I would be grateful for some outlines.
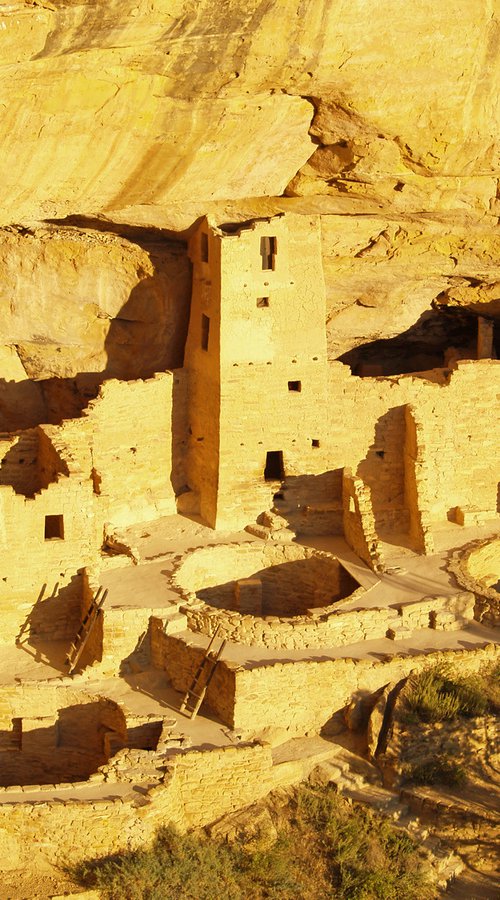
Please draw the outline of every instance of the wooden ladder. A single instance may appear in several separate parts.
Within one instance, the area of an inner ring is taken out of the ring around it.
[[[197,669],[189,689],[186,693],[181,704],[180,711],[188,715],[191,719],[195,718],[200,708],[211,680],[213,676],[226,643],[224,639],[216,653],[212,648],[217,637],[220,626],[217,626],[206,651],[204,656]]]
[[[72,643],[65,662],[69,667],[69,674],[73,673],[82,654],[88,640],[99,617],[99,614],[108,594],[108,589],[105,590],[100,586],[91,602],[88,610],[84,617],[76,635],[75,639]]]

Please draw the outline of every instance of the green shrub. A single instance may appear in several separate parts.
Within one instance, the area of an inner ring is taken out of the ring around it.
[[[161,829],[151,850],[130,851],[80,867],[77,873],[82,883],[94,886],[111,900],[185,900],[196,897],[200,900],[213,900],[215,884],[219,900],[245,900],[235,875],[233,853],[229,847],[202,840],[191,835],[182,835],[173,828],[169,827]]]
[[[408,683],[408,687],[406,695],[406,711],[410,716],[416,716],[423,722],[434,722],[453,719],[460,715],[467,716],[475,716],[484,715],[488,708],[488,699],[482,679],[477,676],[458,676],[445,666],[437,666],[411,678]]]
[[[315,788],[306,785],[297,791],[294,804],[274,846],[266,852],[247,853],[236,845],[229,845],[194,834],[182,835],[171,827],[161,829],[152,849],[128,852],[85,864],[71,873],[85,887],[95,887],[106,900],[265,900],[379,900],[432,900],[437,892],[428,884],[420,855],[411,838],[377,814],[350,803],[337,795],[333,787]]]
[[[497,714],[500,713],[500,662],[495,663],[486,670],[483,675],[483,680],[485,687],[485,691],[489,706],[491,711]]]
[[[435,756],[410,766],[408,770],[408,780],[418,784],[432,785],[435,784],[443,784],[449,786],[458,786],[463,784],[466,780],[466,774],[462,765],[458,762],[445,754],[438,754]]]
[[[428,885],[416,845],[408,834],[395,828],[386,820],[372,811],[356,805],[352,806],[332,790],[315,790],[309,787],[299,789],[298,800],[299,816],[314,828],[321,836],[324,854],[328,860],[330,883],[334,890],[330,896],[351,900],[370,900],[375,897],[384,900],[399,900],[403,896],[408,900],[424,900],[435,895],[433,889]]]

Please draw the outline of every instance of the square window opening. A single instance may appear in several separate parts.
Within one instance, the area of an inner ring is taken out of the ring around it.
[[[320,443],[319,439],[312,439],[312,447],[314,448],[318,448],[320,447]]]
[[[276,248],[276,236],[263,236],[260,240],[260,252],[262,263],[262,270],[274,270],[275,266]]]
[[[64,526],[63,515],[47,515],[45,518],[45,525],[44,534],[45,540],[64,539]]]
[[[201,232],[200,239],[200,254],[202,262],[208,262],[209,258],[209,251],[208,234],[204,232]]]
[[[288,381],[288,390],[291,392],[301,392],[301,381]]]
[[[269,297],[258,297],[257,300],[257,307],[260,308],[265,308],[269,307]]]
[[[266,481],[281,481],[285,478],[283,458],[283,451],[268,451],[266,455],[266,463],[264,471],[264,477]]]
[[[201,345],[202,349],[206,351],[208,350],[209,342],[210,320],[209,317],[202,313],[201,328]]]

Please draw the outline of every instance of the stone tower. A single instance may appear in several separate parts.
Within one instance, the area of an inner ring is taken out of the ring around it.
[[[188,425],[187,482],[199,498],[199,511],[204,521],[216,528],[242,528],[271,505],[273,496],[287,476],[322,473],[325,465],[327,361],[326,357],[325,294],[322,267],[319,218],[307,216],[283,215],[234,227],[214,227],[205,219],[190,240],[190,255],[193,265],[193,294],[185,363],[188,374]]]

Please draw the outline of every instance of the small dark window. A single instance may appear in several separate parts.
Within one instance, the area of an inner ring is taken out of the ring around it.
[[[280,481],[284,479],[283,451],[268,451],[266,457],[266,464],[264,472],[264,477],[266,481]]]
[[[209,317],[202,313],[201,330],[201,346],[203,350],[208,350],[209,340],[210,321]]]
[[[101,487],[102,479],[100,475],[94,467],[91,471],[91,476],[93,487],[93,492],[98,495],[101,493]]]
[[[45,540],[58,539],[64,539],[64,528],[63,515],[47,515],[45,518],[45,530],[44,534]]]
[[[257,307],[260,308],[264,308],[269,307],[269,297],[260,297],[258,298],[257,299]]]
[[[301,392],[301,381],[289,381],[288,384],[288,390],[292,392]]]
[[[386,453],[382,450],[376,450],[375,452],[378,457],[382,459],[384,458],[385,454]]]
[[[12,719],[11,747],[21,750],[22,748],[22,718],[16,718],[18,717]]]
[[[320,446],[320,441],[317,439],[312,439],[312,447],[315,448],[319,448]]]
[[[262,262],[262,270],[274,270],[275,266],[276,246],[276,237],[272,236],[261,237],[260,244],[260,251]]]
[[[200,239],[201,241],[200,246],[200,250],[201,260],[204,262],[208,262],[209,257],[209,253],[208,234],[204,232],[201,232]]]

